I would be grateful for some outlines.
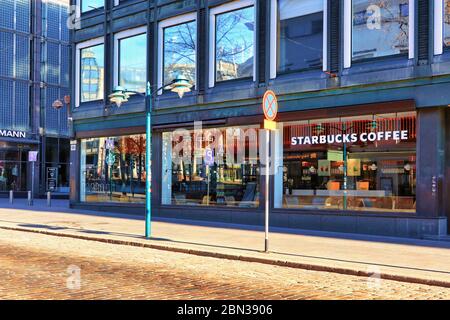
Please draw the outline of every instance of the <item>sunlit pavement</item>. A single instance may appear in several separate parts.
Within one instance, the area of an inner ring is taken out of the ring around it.
[[[149,240],[143,238],[144,222],[142,217],[75,210],[68,209],[66,201],[54,202],[52,208],[47,208],[44,201],[37,201],[34,207],[28,207],[24,201],[8,206],[7,201],[0,200],[0,229],[15,229],[42,232],[59,236],[51,236],[56,243],[65,236],[141,246],[162,247],[166,249],[188,251],[205,255],[219,255],[242,260],[262,260],[266,263],[281,265],[288,265],[304,268],[354,274],[368,274],[389,279],[412,281],[428,284],[430,283],[450,285],[450,243],[433,241],[379,237],[281,229],[273,229],[270,235],[271,245],[269,254],[263,253],[263,235],[261,228],[235,225],[175,220],[160,220],[153,223],[153,238]]]
[[[25,232],[0,230],[0,299],[450,299],[450,289],[439,287],[322,272],[312,271],[253,263],[212,258],[152,249],[117,245],[69,238],[63,238]]]

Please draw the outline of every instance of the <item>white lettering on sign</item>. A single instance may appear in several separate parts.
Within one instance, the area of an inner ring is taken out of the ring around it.
[[[407,129],[402,131],[388,131],[384,132],[382,131],[378,132],[362,133],[359,135],[355,133],[349,134],[326,135],[314,136],[307,136],[291,137],[291,146],[302,145],[329,144],[355,143],[359,141],[364,142],[386,141],[391,140],[397,141],[404,140],[408,140],[409,137]]]
[[[0,130],[0,137],[4,137],[19,138],[26,138],[26,132],[19,131],[7,130]]]

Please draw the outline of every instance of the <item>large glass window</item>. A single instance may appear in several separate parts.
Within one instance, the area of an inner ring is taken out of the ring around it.
[[[444,6],[443,11],[444,9],[443,16],[443,21],[444,25],[443,30],[443,37],[444,45],[445,49],[450,47],[450,0],[444,0]]]
[[[215,36],[215,55],[216,81],[221,81],[252,77],[254,65],[254,43],[255,21],[255,8],[253,6],[223,13],[216,15]]]
[[[118,43],[119,47],[119,85],[129,90],[140,92],[145,92],[146,88],[147,74],[146,70],[147,64],[147,42],[146,33],[122,39],[120,39]]]
[[[279,23],[278,25],[277,72],[282,73],[314,68],[321,68],[323,63],[323,1],[313,0],[278,0],[278,11]]]
[[[133,135],[129,136],[86,139],[81,141],[81,169],[80,196],[82,202],[116,202],[139,203],[145,203],[145,187],[146,179],[145,164],[146,142],[145,135]]]
[[[85,102],[104,99],[104,85],[103,87],[104,80],[104,44],[99,45],[81,49],[81,59],[80,68],[81,66],[80,75],[81,73],[80,82],[80,90],[81,102]]]
[[[188,79],[193,86],[196,81],[196,58],[197,28],[196,21],[189,21],[191,22],[182,23],[177,25],[164,28],[163,35],[163,84],[168,84],[179,75],[181,75]]]
[[[277,177],[275,202],[277,207],[290,208],[396,212],[405,213],[415,212],[416,198],[416,112],[406,112],[405,113],[377,114],[364,116],[314,120],[285,123],[281,140],[283,144],[282,167]]]
[[[179,130],[163,133],[162,168],[162,205],[179,205],[248,207],[253,208],[259,206],[259,196],[260,192],[259,181],[258,128],[246,127],[248,128],[227,128],[199,130]]]
[[[409,45],[409,0],[389,0],[385,1],[363,0],[352,0],[352,18],[353,22],[352,33],[352,55],[353,61],[361,60],[408,53]]]
[[[25,191],[30,190],[27,185],[28,163],[28,150],[24,150],[21,148],[0,148],[0,192],[9,192],[10,190],[17,191]]]
[[[104,1],[106,0],[80,0],[81,2],[81,11],[82,13],[93,10],[100,9],[104,7]]]

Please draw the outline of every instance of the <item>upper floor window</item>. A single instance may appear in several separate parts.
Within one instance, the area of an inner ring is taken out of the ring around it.
[[[324,2],[319,0],[277,0],[277,11],[277,73],[284,73],[315,68],[321,68],[323,65],[323,51],[324,21]]]
[[[402,54],[408,54],[410,47],[410,26],[411,22],[409,13],[414,11],[410,7],[410,0],[404,0],[375,1],[367,0],[351,0],[352,21],[351,42],[352,47],[351,54],[352,61],[359,61],[369,59]]]
[[[140,28],[128,30],[115,34],[115,64],[114,85],[120,85],[128,90],[140,92],[145,92],[147,80],[147,41],[146,26]]]
[[[85,102],[103,99],[103,91],[104,69],[104,44],[81,49],[81,83],[80,88],[81,98],[81,102]]]
[[[80,0],[81,4],[81,13],[84,13],[93,10],[100,9],[104,7],[104,0]]]
[[[75,75],[76,79],[75,84],[75,106],[79,107],[81,103],[98,100],[102,100],[104,97],[104,76],[105,72],[104,67],[105,67],[104,60],[104,49],[103,38],[98,38],[77,44],[76,49],[76,58]]]
[[[159,57],[158,86],[161,87],[169,83],[179,75],[189,80],[193,86],[196,82],[197,30],[196,13],[194,12],[162,21],[159,25],[159,49],[160,47]]]
[[[442,54],[444,49],[448,50],[450,47],[450,0],[434,0],[434,53],[437,55]]]
[[[450,46],[450,0],[444,0],[443,15],[444,28],[443,31],[444,34],[443,39],[444,47],[449,48]]]
[[[214,56],[210,57],[210,61],[215,61],[209,68],[213,67],[214,74],[210,73],[210,86],[214,85],[214,80],[216,82],[254,77],[255,71],[254,51],[255,49],[255,8],[252,1],[244,0],[229,3],[211,10],[211,32],[212,52]]]

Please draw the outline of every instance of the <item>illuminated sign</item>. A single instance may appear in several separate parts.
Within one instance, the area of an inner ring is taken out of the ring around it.
[[[0,130],[0,137],[4,137],[19,138],[26,138],[26,132],[10,130]]]
[[[409,138],[407,129],[402,131],[391,131],[369,132],[365,132],[360,134],[354,133],[348,134],[326,135],[311,136],[307,136],[291,137],[291,146],[302,145],[312,145],[323,144],[346,143],[367,142],[384,141],[395,140],[393,141],[408,140]]]

